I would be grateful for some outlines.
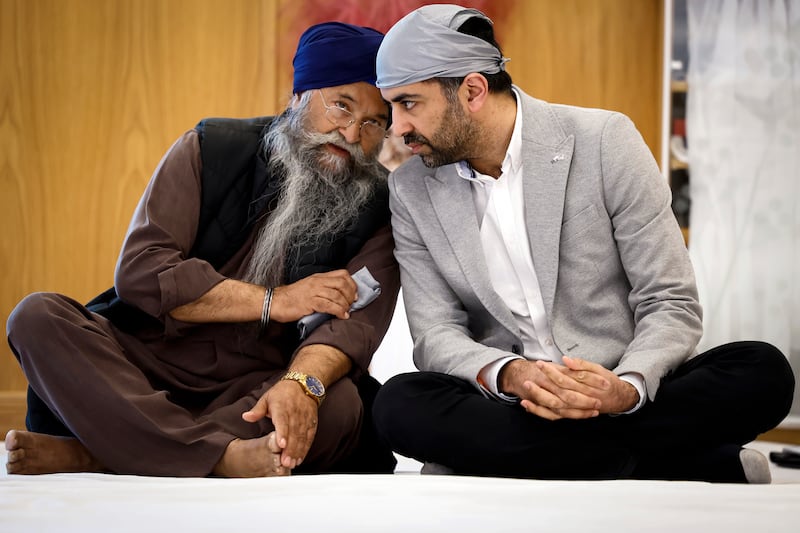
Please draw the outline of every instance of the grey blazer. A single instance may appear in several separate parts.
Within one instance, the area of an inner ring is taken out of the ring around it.
[[[693,355],[702,332],[701,313],[692,266],[671,208],[671,192],[641,136],[627,116],[609,111],[548,104],[520,92],[523,122],[522,147],[523,158],[525,215],[532,256],[554,341],[563,353],[598,363],[618,374],[636,371],[644,376],[650,400],[654,398],[662,377]],[[523,350],[519,330],[508,308],[493,290],[479,238],[479,226],[469,183],[458,176],[454,164],[430,170],[415,156],[390,175],[390,206],[406,311],[414,343],[414,362],[420,370],[448,373],[476,384],[477,373],[488,363]]]

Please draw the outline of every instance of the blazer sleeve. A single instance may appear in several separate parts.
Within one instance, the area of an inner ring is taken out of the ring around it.
[[[603,185],[606,207],[612,222],[615,241],[626,276],[630,283],[628,303],[633,314],[634,334],[615,370],[616,373],[637,372],[644,376],[649,398],[654,399],[661,378],[694,354],[702,332],[702,311],[699,303],[694,274],[686,247],[671,208],[671,195],[668,184],[659,171],[647,146],[631,121],[623,115],[615,113],[608,120],[602,133],[601,154]]]

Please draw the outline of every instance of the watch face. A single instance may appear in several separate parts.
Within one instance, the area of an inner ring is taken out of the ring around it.
[[[325,392],[323,384],[316,378],[312,376],[307,376],[305,382],[306,380],[306,385],[312,394],[316,396],[322,396]]]

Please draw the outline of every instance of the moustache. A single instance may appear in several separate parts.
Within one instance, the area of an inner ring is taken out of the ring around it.
[[[306,135],[310,143],[318,146],[322,146],[326,144],[330,144],[348,152],[354,159],[359,159],[364,155],[359,144],[350,144],[345,141],[339,133],[331,132],[326,134],[320,133],[310,133]]]
[[[403,136],[405,145],[412,143],[421,144],[429,144],[428,139],[423,136],[416,134],[408,134]]]

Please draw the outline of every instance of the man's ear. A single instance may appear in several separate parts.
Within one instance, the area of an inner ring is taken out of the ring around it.
[[[467,106],[470,111],[475,112],[479,110],[483,106],[489,96],[488,81],[481,73],[469,73],[464,79],[461,86],[467,88]]]
[[[302,92],[299,93],[294,93],[290,101],[289,106],[292,110],[296,110],[299,105]]]

